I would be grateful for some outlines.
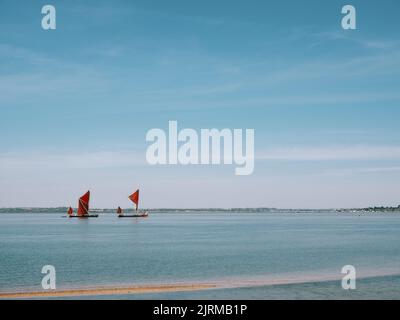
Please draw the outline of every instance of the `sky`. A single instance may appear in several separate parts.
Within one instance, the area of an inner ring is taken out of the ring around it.
[[[78,196],[91,189],[91,207],[131,207],[127,196],[137,188],[141,190],[141,206],[151,208],[248,207],[309,208],[361,207],[400,204],[400,35],[399,2],[395,0],[343,1],[147,1],[22,1],[0,0],[0,207],[61,206],[76,206]],[[179,128],[255,129],[255,169],[251,176],[235,176],[234,165],[149,165],[146,161],[146,133],[153,128],[167,129],[169,120],[177,120]],[[44,31],[41,27],[42,6],[50,3],[56,7],[57,29]],[[346,3],[356,7],[357,30],[343,30],[341,9]]]

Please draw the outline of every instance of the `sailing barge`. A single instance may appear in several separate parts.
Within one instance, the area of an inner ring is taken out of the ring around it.
[[[129,215],[123,214],[122,209],[119,207],[118,206],[117,213],[119,218],[136,217],[148,217],[148,211],[138,211],[139,197],[139,189],[132,194],[128,197],[135,205],[136,206],[135,210],[135,214],[131,214]]]
[[[73,218],[73,217],[82,218],[98,217],[98,214],[89,214],[89,205],[90,195],[90,191],[87,191],[84,195],[79,198],[78,206],[78,210],[76,215],[73,214],[73,211],[71,207],[69,208],[68,213],[68,217]]]

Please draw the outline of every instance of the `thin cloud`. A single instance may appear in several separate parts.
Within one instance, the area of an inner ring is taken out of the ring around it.
[[[336,31],[329,32],[324,32],[314,33],[310,35],[320,39],[337,40],[341,40],[351,42],[361,46],[365,48],[378,49],[392,49],[399,45],[400,42],[398,41],[387,39],[363,39],[348,35],[349,33],[338,32]]]
[[[345,161],[358,160],[362,160],[366,161],[371,160],[400,160],[400,146],[373,146],[358,145],[354,146],[308,147],[281,148],[264,151],[256,155],[256,160],[277,160],[300,161],[317,161],[340,160]]]
[[[392,178],[397,176],[400,172],[400,166],[393,166],[387,165],[389,166],[375,166],[357,167],[337,168],[333,168],[325,169],[320,172],[317,172],[313,175],[317,176],[321,176],[329,178],[336,177],[350,177],[362,175],[377,175],[381,176],[387,174],[389,174]]]
[[[61,168],[71,168],[76,169],[93,168],[112,168],[147,165],[144,152],[124,150],[122,151],[99,151],[72,153],[21,153],[6,153],[0,154],[0,167],[2,171],[24,168],[44,168],[48,169]],[[354,145],[353,146],[309,147],[295,147],[268,149],[256,153],[255,160],[262,160],[266,161],[270,160],[293,161],[320,161],[339,160],[343,161],[362,160],[366,161],[371,160],[400,160],[400,146],[376,146]],[[371,172],[376,172],[400,169],[397,165],[393,167],[376,167],[368,169]]]
[[[16,60],[20,61],[21,60],[31,65],[41,65],[55,62],[55,60],[48,57],[47,56],[34,51],[23,47],[19,47],[12,45],[2,43],[4,44],[0,44],[0,58],[3,60]]]
[[[144,154],[140,154],[132,151],[94,151],[92,152],[70,153],[61,154],[54,153],[50,154],[36,153],[6,153],[0,155],[0,163],[1,171],[16,170],[23,168],[38,169],[42,168],[43,169],[82,169],[111,168],[133,166],[142,165],[146,164]]]

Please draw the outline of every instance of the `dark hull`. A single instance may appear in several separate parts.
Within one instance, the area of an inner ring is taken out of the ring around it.
[[[136,217],[148,217],[148,215],[139,214],[137,215],[118,215],[119,218],[123,218]]]
[[[98,217],[98,214],[92,214],[90,215],[84,215],[80,216],[74,215],[68,216],[71,218],[85,218]]]

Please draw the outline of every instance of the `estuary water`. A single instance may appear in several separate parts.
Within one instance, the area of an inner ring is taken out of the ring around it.
[[[204,212],[169,213],[151,213],[148,218],[132,218],[118,219],[114,214],[101,214],[99,218],[81,219],[63,217],[57,213],[32,214],[0,213],[0,291],[41,291],[42,268],[45,264],[55,266],[57,289],[64,289],[88,287],[186,283],[218,283],[217,289],[186,292],[175,292],[87,297],[80,298],[167,299],[298,299],[400,299],[400,213],[359,213],[313,212],[292,213]],[[343,290],[341,286],[341,268],[349,264],[356,268],[356,290]]]

